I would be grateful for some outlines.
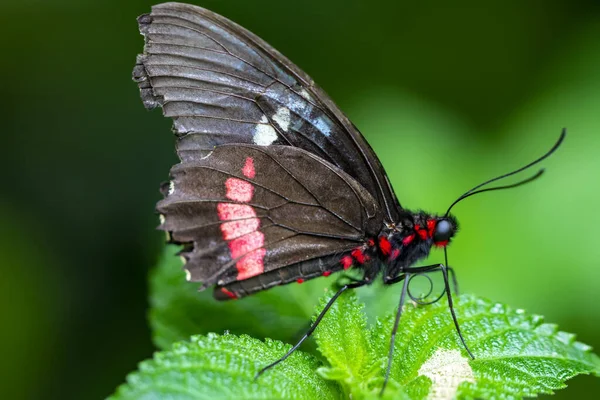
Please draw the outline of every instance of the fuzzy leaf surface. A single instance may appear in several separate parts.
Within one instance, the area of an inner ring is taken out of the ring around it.
[[[170,350],[156,353],[152,359],[140,363],[138,371],[127,376],[127,382],[119,387],[110,400],[185,399],[326,399],[339,399],[339,389],[334,382],[325,380],[314,372],[321,364],[315,357],[299,351],[294,353],[286,362],[255,380],[255,375],[258,370],[283,354],[290,346],[277,341],[268,340],[264,342],[245,336],[210,334],[206,336],[195,336],[189,341],[175,343]]]
[[[528,315],[522,310],[518,310],[469,295],[463,295],[456,300],[455,308],[461,328],[467,344],[475,356],[475,360],[471,360],[461,344],[453,324],[447,304],[441,301],[433,305],[418,307],[411,305],[405,306],[397,336],[390,377],[414,399],[421,398],[439,399],[456,397],[461,398],[514,399],[552,392],[566,386],[565,381],[579,374],[600,374],[600,358],[591,352],[589,347],[576,341],[573,335],[558,331],[555,325],[543,323],[543,318],[535,315]],[[394,317],[390,316],[379,322],[371,330],[372,344],[382,375],[387,356]]]
[[[360,302],[355,292],[351,291],[343,293],[331,307],[315,333],[318,351],[328,360],[330,366],[318,369],[321,376],[340,382],[347,398],[357,399],[378,398],[378,389],[373,383],[379,372],[377,368],[373,368],[374,361],[372,343],[367,326],[367,318],[364,312],[364,304]],[[387,398],[403,398],[396,386],[385,392]],[[331,297],[326,295],[321,300],[314,318],[322,311]]]

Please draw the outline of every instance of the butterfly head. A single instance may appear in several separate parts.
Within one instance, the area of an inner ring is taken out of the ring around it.
[[[433,244],[438,247],[446,247],[450,242],[458,230],[458,224],[456,218],[450,215],[442,217],[439,217],[434,220],[434,224],[431,236],[433,240]]]
[[[414,242],[414,243],[427,248],[434,246],[442,248],[446,247],[454,237],[458,230],[458,223],[456,219],[453,215],[445,215],[441,216],[435,215],[420,211],[410,215],[401,225],[403,228],[402,237],[402,245],[407,246]]]

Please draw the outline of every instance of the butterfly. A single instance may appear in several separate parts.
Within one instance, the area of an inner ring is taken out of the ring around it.
[[[238,299],[272,287],[311,279],[350,269],[359,271],[361,276],[342,285],[304,336],[287,354],[261,370],[259,374],[287,358],[314,330],[333,303],[344,291],[370,284],[380,276],[386,286],[402,282],[402,292],[391,339],[387,368],[381,394],[388,380],[394,345],[404,302],[408,296],[419,302],[408,290],[409,281],[416,275],[441,272],[444,279],[444,289],[438,300],[445,294],[457,332],[468,354],[473,357],[463,337],[454,311],[450,283],[455,277],[446,259],[444,264],[417,266],[417,262],[427,257],[434,246],[446,250],[458,230],[458,222],[449,210],[459,201],[478,193],[518,186],[538,178],[544,170],[515,184],[483,188],[491,183],[525,170],[550,155],[564,139],[565,130],[549,152],[526,166],[478,185],[458,198],[443,215],[408,210],[402,207],[378,158],[363,136],[331,99],[309,76],[260,38],[224,17],[197,6],[178,3],[164,3],[152,7],[151,13],[138,17],[139,28],[145,40],[144,52],[137,57],[133,73],[146,108],[161,107],[165,116],[173,119],[177,154],[181,162],[171,169],[169,182],[160,187],[164,197],[156,206],[161,219],[159,228],[167,233],[170,242],[183,245],[181,254],[188,280],[202,283],[201,289],[213,287],[216,300]]]

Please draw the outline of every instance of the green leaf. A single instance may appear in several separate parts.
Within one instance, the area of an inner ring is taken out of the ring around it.
[[[412,398],[449,398],[456,394],[460,398],[512,399],[544,393],[565,387],[564,381],[578,374],[600,374],[600,360],[586,345],[576,342],[573,335],[558,331],[554,325],[544,324],[541,317],[527,315],[521,310],[517,310],[468,295],[458,297],[455,308],[465,340],[476,358],[471,360],[462,346],[454,327],[447,304],[442,301],[433,305],[421,307],[405,306],[396,340],[391,376]],[[394,317],[389,316],[382,322],[378,321],[371,331],[372,345],[374,357],[379,358],[380,372],[382,377],[386,360]]]
[[[330,367],[322,368],[319,372],[325,378],[343,382],[343,386],[349,396],[355,398],[365,391],[364,382],[367,382],[368,368],[372,362],[371,355],[371,344],[367,337],[367,323],[363,304],[360,304],[354,292],[345,292],[337,300],[329,310],[325,318],[321,323],[315,333],[318,349],[325,358],[329,361]],[[321,299],[317,314],[321,312],[331,297],[327,296]]]
[[[559,332],[554,325],[545,324],[540,317],[468,295],[457,298],[455,308],[463,334],[476,359],[471,361],[460,343],[445,300],[429,306],[405,305],[397,336],[390,377],[384,396],[388,399],[408,398],[412,399],[477,398],[512,399],[552,392],[565,386],[565,381],[579,374],[600,374],[600,360],[587,346],[575,341],[573,335]],[[353,291],[344,293],[331,308],[315,332],[318,349],[328,362],[323,366],[305,353],[299,353],[266,373],[257,383],[252,378],[256,371],[285,353],[283,346],[277,342],[263,343],[247,337],[223,336],[194,337],[193,343],[179,343],[170,351],[158,354],[154,361],[145,362],[118,394],[142,389],[172,378],[167,388],[176,388],[189,397],[189,389],[223,398],[241,393],[256,398],[292,398],[309,393],[299,382],[300,394],[284,388],[284,382],[298,367],[296,381],[335,382],[328,393],[354,399],[377,399],[383,381],[394,315],[379,318],[369,327],[363,305]],[[248,332],[259,337],[281,337],[293,344],[307,327],[310,302],[323,289],[317,285],[291,285],[232,302],[215,302],[210,293],[197,293],[197,283],[186,283],[171,246],[152,278],[151,317],[155,341],[161,348],[169,348],[172,343],[192,334],[230,329],[235,332]],[[378,303],[387,311],[392,311],[394,292],[366,292],[366,298],[371,307]],[[172,361],[167,374],[162,360],[188,359],[186,354],[192,354],[200,373],[193,374],[190,366]],[[316,309],[321,311],[333,292],[328,291]],[[233,362],[225,368],[219,363],[224,357]],[[207,372],[212,364],[217,371]]]
[[[168,349],[173,343],[184,340],[195,334],[205,334],[209,332],[229,332],[237,334],[245,334],[260,338],[268,337],[288,342],[294,342],[302,332],[306,330],[316,302],[328,283],[326,279],[313,280],[300,285],[296,284],[272,289],[235,301],[215,301],[212,295],[212,290],[198,292],[199,282],[186,282],[181,260],[175,255],[180,247],[171,245],[166,247],[160,260],[150,277],[150,309],[149,318],[155,345],[161,349]]]
[[[142,362],[138,371],[129,375],[126,383],[119,387],[116,392],[110,399],[114,400],[137,399],[311,399],[340,399],[337,385],[318,376],[315,371],[321,364],[316,358],[300,351],[296,352],[284,362],[257,379],[254,378],[257,371],[286,352],[291,347],[277,341],[268,340],[264,342],[245,336],[223,335],[210,334],[206,336],[193,336],[191,341],[175,343],[170,350],[156,353],[153,359]]]
[[[367,318],[364,312],[364,304],[359,301],[354,291],[349,291],[342,294],[332,306],[316,330],[315,335],[318,349],[327,360],[330,366],[319,369],[319,374],[325,378],[338,381],[341,385],[347,398],[358,399],[378,398],[381,385],[380,369],[375,364],[373,341],[367,328]],[[385,393],[385,398],[396,399],[405,397],[398,385],[392,383]],[[314,319],[332,297],[326,295],[321,301]]]

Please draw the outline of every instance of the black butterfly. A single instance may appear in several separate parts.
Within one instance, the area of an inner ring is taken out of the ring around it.
[[[467,352],[473,357],[463,338],[454,312],[448,274],[452,269],[443,264],[412,266],[428,255],[433,245],[446,249],[458,229],[457,221],[448,211],[459,201],[477,193],[517,186],[539,177],[543,171],[517,184],[480,189],[485,185],[528,168],[545,158],[559,146],[565,133],[548,153],[525,167],[483,183],[463,194],[443,216],[406,210],[399,203],[380,162],[362,135],[326,94],[305,73],[257,36],[223,17],[200,7],[177,3],[166,3],[152,7],[152,13],[138,17],[140,29],[145,38],[144,54],[138,56],[133,75],[146,108],[162,107],[165,115],[173,118],[177,153],[182,162],[171,169],[171,182],[162,186],[164,197],[156,206],[162,220],[160,228],[168,233],[171,242],[182,244],[188,280],[203,282],[202,289],[215,286],[214,296],[219,300],[242,297],[279,285],[307,280],[351,268],[362,270],[362,278],[343,285],[327,305],[301,341],[280,359],[263,369],[261,373],[288,357],[313,331],[329,308],[343,291],[372,283],[380,273],[386,286],[403,281],[402,294],[392,335],[387,369],[382,393],[388,380],[395,337],[402,309],[411,277],[441,270],[445,284],[442,294],[446,294],[456,329]]]

